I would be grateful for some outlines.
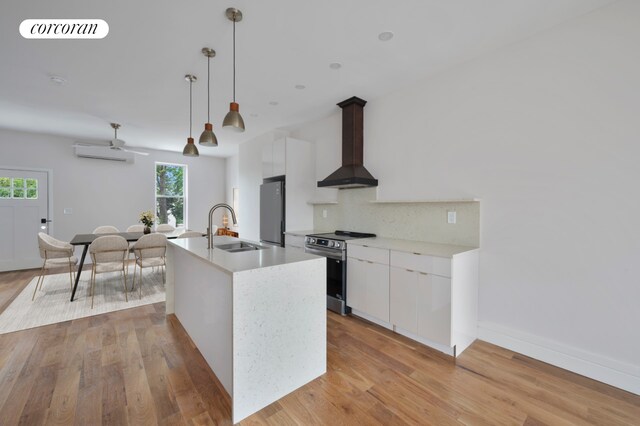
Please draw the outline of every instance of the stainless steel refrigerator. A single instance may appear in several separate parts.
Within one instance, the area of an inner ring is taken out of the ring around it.
[[[260,187],[260,236],[261,242],[280,246],[284,246],[285,214],[285,181],[271,181],[263,183]]]

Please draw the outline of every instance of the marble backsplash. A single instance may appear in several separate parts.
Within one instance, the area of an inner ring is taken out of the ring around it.
[[[329,232],[339,229],[374,233],[381,237],[402,239],[479,247],[480,229],[480,202],[445,202],[395,203],[372,203],[376,198],[376,188],[338,190],[338,204],[322,204],[314,206],[314,231],[319,232]],[[457,224],[447,224],[447,211],[455,211],[457,216]],[[327,218],[322,217],[325,210]]]

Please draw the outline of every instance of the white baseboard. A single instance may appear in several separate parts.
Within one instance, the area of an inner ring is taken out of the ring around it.
[[[411,332],[396,326],[394,329],[395,332],[418,342],[424,345],[432,348],[449,356],[456,357],[459,353],[457,355],[454,348],[419,336]]]
[[[640,366],[625,363],[551,340],[520,331],[507,328],[496,324],[485,322],[478,322],[478,338],[488,342],[511,350],[550,364],[633,393],[640,395]]]
[[[375,324],[393,331],[393,325],[387,322],[377,319],[377,318],[365,313],[352,308],[352,314],[364,319]]]
[[[378,319],[372,316],[358,310],[352,309],[352,314],[385,328],[409,338],[417,342],[430,347],[450,356],[456,356],[454,348],[423,338],[411,332],[395,326],[392,324]]]
[[[37,260],[25,260],[22,259],[18,260],[13,260],[4,262],[0,262],[0,272],[4,272],[21,270],[32,269],[38,269],[42,267],[43,261],[39,259]]]

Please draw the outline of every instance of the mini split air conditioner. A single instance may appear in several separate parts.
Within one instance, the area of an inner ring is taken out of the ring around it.
[[[74,147],[76,156],[82,158],[88,158],[112,161],[117,161],[121,162],[134,163],[135,159],[135,154],[131,152],[127,152],[119,149],[113,149],[107,146],[87,146],[77,145]]]

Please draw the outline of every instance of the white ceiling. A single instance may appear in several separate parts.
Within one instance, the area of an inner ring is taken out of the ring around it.
[[[181,151],[188,135],[188,84],[182,77],[191,72],[200,78],[194,86],[194,138],[198,139],[206,119],[206,60],[199,51],[205,45],[218,51],[213,61],[212,122],[220,144],[218,148],[200,148],[201,155],[229,156],[237,152],[237,144],[270,130],[316,119],[336,111],[335,103],[354,95],[370,100],[473,57],[524,38],[576,16],[607,4],[612,0],[366,0],[301,2],[294,0],[251,1],[239,0],[229,3],[198,0],[182,1],[120,0],[100,1],[78,0],[3,1],[0,17],[0,127],[70,136],[79,139],[110,139],[113,133],[108,123],[115,120],[123,125],[118,136],[131,146]],[[108,21],[110,34],[103,40],[25,40],[17,32],[21,20],[31,18],[94,18]],[[239,7],[245,16],[237,26],[237,99],[248,131],[236,134],[220,128],[232,95],[232,23],[224,17],[226,7]],[[379,32],[391,30],[396,36],[389,42],[378,41]],[[53,85],[48,78],[53,74],[67,79],[66,86]],[[331,61],[344,65],[338,72],[329,68]],[[293,87],[299,84],[307,86],[303,91]]]

